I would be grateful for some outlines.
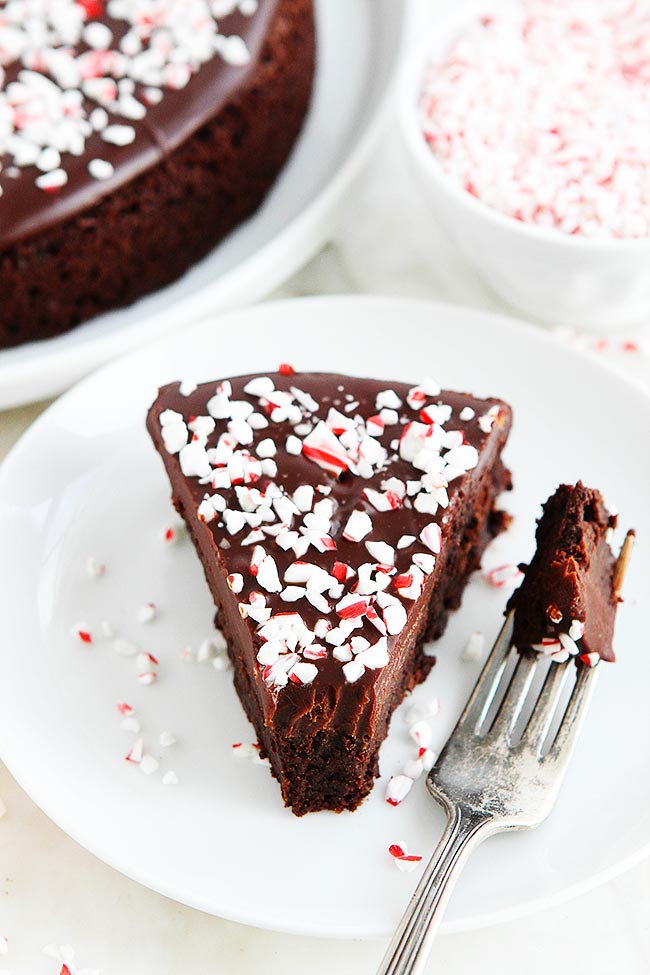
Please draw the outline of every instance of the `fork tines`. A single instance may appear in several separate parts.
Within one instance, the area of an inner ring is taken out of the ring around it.
[[[578,719],[584,710],[581,703],[590,694],[596,680],[599,666],[588,667],[578,664],[576,669],[573,657],[565,662],[557,663],[532,650],[515,651],[518,657],[512,670],[510,663],[514,617],[514,610],[508,616],[486,662],[458,724],[465,732],[481,736],[505,737],[511,747],[529,747],[541,754],[551,729],[559,716],[558,708],[569,679],[577,674],[555,742],[567,742],[570,730],[577,731]],[[548,669],[541,686],[531,693],[536,677],[540,676],[548,660]],[[526,709],[531,712],[526,719]],[[514,734],[519,728],[521,735]]]

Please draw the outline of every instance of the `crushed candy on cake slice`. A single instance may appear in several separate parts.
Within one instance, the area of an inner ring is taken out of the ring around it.
[[[377,771],[377,750],[387,731],[389,716],[406,691],[424,678],[434,662],[420,651],[424,640],[438,636],[489,539],[506,525],[506,516],[495,510],[494,500],[511,482],[500,458],[510,427],[511,413],[507,404],[444,391],[430,378],[415,386],[322,374],[299,374],[285,366],[280,372],[204,383],[184,394],[177,383],[163,388],[149,413],[148,427],[171,481],[174,502],[199,552],[234,665],[235,685],[288,802],[298,814],[318,808],[354,808],[369,790]],[[413,738],[425,750],[429,742]]]
[[[616,612],[620,597],[616,582],[617,558],[611,547],[611,539],[618,520],[617,515],[609,511],[600,493],[579,482],[575,485],[562,484],[543,506],[543,514],[538,522],[535,553],[529,565],[523,566],[524,580],[508,602],[508,610],[515,609],[513,643],[519,650],[531,649],[548,656],[553,662],[562,663],[574,656],[587,666],[594,666],[599,660],[614,661],[613,637]]]

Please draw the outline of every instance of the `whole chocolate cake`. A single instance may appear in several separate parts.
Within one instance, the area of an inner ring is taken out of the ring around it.
[[[409,689],[426,677],[435,660],[423,652],[423,641],[439,637],[488,541],[508,520],[495,507],[496,498],[511,482],[500,458],[511,424],[511,409],[501,401],[442,391],[431,379],[418,386],[321,374],[294,374],[288,366],[276,374],[240,377],[196,386],[176,383],[162,388],[148,415],[147,426],[170,479],[174,504],[187,523],[218,609],[218,621],[226,637],[238,693],[288,805],[298,816],[310,811],[354,809],[368,793],[378,772],[378,751],[392,713]]]
[[[299,132],[309,104],[314,66],[313,0],[40,0],[0,0],[0,348],[61,333],[98,313],[127,303],[175,279],[258,207],[284,163]]]
[[[575,486],[563,484],[545,503],[536,534],[537,549],[530,565],[521,567],[525,574],[523,582],[510,599],[508,609],[515,609],[513,643],[519,649],[534,648],[560,663],[574,655],[590,666],[599,660],[614,661],[613,639],[616,610],[620,599],[616,584],[616,558],[609,542],[618,517],[608,512],[601,493],[578,482]]]

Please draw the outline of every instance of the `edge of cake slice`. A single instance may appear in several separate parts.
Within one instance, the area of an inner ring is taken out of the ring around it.
[[[295,374],[287,366],[279,373],[239,377],[197,386],[175,383],[162,388],[147,417],[148,429],[171,481],[173,502],[188,526],[217,607],[217,620],[227,639],[235,687],[289,807],[299,816],[310,811],[355,809],[369,792],[378,773],[378,753],[392,713],[408,691],[427,676],[434,662],[422,645],[440,636],[489,540],[506,525],[509,517],[495,508],[496,497],[512,483],[500,457],[511,427],[511,409],[501,401],[442,391],[430,379],[418,386],[318,373]]]
[[[600,492],[587,487],[580,481],[575,485],[562,484],[543,506],[536,533],[536,551],[529,565],[521,565],[525,579],[509,600],[508,609],[515,609],[513,643],[520,650],[530,648],[549,655],[558,663],[577,655],[584,663],[594,665],[599,659],[614,661],[613,639],[616,611],[620,599],[615,586],[616,558],[609,543],[618,520],[607,508]]]

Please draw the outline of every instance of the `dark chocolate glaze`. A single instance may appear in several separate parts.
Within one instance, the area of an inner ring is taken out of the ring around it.
[[[0,174],[0,250],[36,235],[48,228],[90,208],[110,193],[161,161],[205,123],[216,116],[255,70],[278,0],[259,0],[259,8],[253,16],[245,16],[237,11],[219,21],[219,29],[225,36],[238,35],[244,39],[250,53],[250,62],[243,66],[231,66],[218,55],[202,65],[182,90],[163,88],[163,99],[156,105],[149,105],[144,119],[133,120],[108,112],[110,124],[131,125],[137,133],[131,145],[121,147],[106,143],[98,132],[87,138],[84,154],[76,157],[68,153],[62,155],[62,165],[69,177],[66,185],[52,193],[45,192],[34,183],[40,172],[36,167],[23,167],[15,179],[8,175],[11,161],[7,156],[0,157],[4,167]],[[96,180],[88,172],[88,162],[95,158],[107,159],[114,167],[114,174],[106,180]],[[117,42],[126,33],[127,25],[106,15],[99,19],[110,27]],[[6,67],[6,84],[15,80],[23,65],[14,62]],[[84,101],[89,110],[98,107],[95,102]],[[136,85],[135,94],[139,97],[143,86]],[[88,48],[79,44],[79,54]]]
[[[523,582],[510,599],[508,609],[515,609],[513,643],[521,649],[540,643],[546,637],[567,632],[573,619],[584,623],[584,635],[579,645],[582,653],[597,653],[603,660],[614,661],[613,638],[617,601],[613,593],[613,579],[616,560],[608,540],[609,529],[616,527],[617,518],[609,513],[600,493],[578,482],[575,486],[561,485],[552,497],[544,504],[536,535],[537,550],[529,566],[520,566],[525,573]]]
[[[478,467],[449,484],[449,508],[439,509],[435,517],[406,507],[380,514],[361,494],[366,486],[379,490],[379,483],[391,475],[409,481],[421,476],[411,464],[400,459],[390,443],[400,436],[403,423],[418,419],[418,412],[407,405],[408,384],[323,374],[301,374],[290,377],[270,373],[277,389],[287,390],[293,385],[311,394],[320,405],[313,418],[325,420],[331,405],[344,412],[346,392],[360,403],[353,412],[367,418],[377,413],[375,402],[378,391],[393,389],[404,402],[399,411],[401,424],[386,428],[380,440],[389,452],[389,467],[368,480],[348,474],[336,478],[305,457],[288,454],[283,445],[293,428],[286,422],[255,432],[254,444],[246,448],[254,454],[257,442],[272,436],[278,446],[278,474],[272,480],[290,494],[301,484],[324,485],[332,489],[331,497],[338,503],[330,531],[338,550],[321,554],[311,547],[303,559],[330,571],[335,561],[347,562],[356,568],[361,562],[374,562],[362,543],[347,542],[340,533],[353,509],[366,511],[373,521],[373,530],[364,541],[381,540],[393,546],[403,534],[416,536],[434,519],[442,528],[442,551],[418,601],[407,604],[408,621],[400,635],[389,637],[389,664],[381,670],[367,670],[354,684],[346,681],[341,662],[331,656],[315,662],[320,672],[312,684],[301,686],[290,683],[280,690],[265,686],[255,656],[261,643],[254,621],[242,622],[236,606],[258,588],[249,570],[252,547],[239,545],[238,537],[229,537],[217,518],[207,525],[197,520],[196,509],[206,493],[206,487],[183,475],[176,455],[167,454],[161,439],[159,416],[164,409],[173,409],[186,417],[206,414],[206,402],[215,392],[216,382],[203,385],[187,397],[180,395],[178,383],[163,387],[148,415],[148,429],[164,461],[171,482],[174,501],[188,523],[206,571],[206,575],[228,631],[254,675],[259,704],[266,718],[292,735],[299,728],[324,728],[333,722],[352,736],[371,735],[382,714],[382,707],[415,634],[422,632],[433,588],[443,584],[446,564],[452,556],[446,541],[458,532],[458,525],[471,521],[475,486],[487,482],[509,487],[509,479],[498,459],[511,425],[511,409],[498,399],[481,400],[464,393],[444,392],[428,401],[449,404],[454,410],[445,430],[463,430],[465,441],[479,449]],[[304,600],[288,604],[277,594],[263,593],[273,612],[299,612],[310,629],[324,615]],[[418,541],[408,548],[396,551],[397,572],[407,572],[414,553],[429,551]],[[268,541],[263,544],[276,560],[280,577],[296,557]],[[251,376],[232,379],[233,399],[248,399],[258,409],[258,399],[242,393]],[[227,588],[225,575],[237,572],[245,578],[244,591],[235,597]],[[482,432],[477,420],[493,406],[499,408],[491,433]],[[380,635],[370,621],[354,632],[375,643]],[[207,444],[213,447],[227,421],[219,421]],[[473,420],[460,421],[459,412],[467,405],[476,411]],[[233,488],[223,493],[229,506],[238,507]],[[268,477],[254,484],[263,492]]]

